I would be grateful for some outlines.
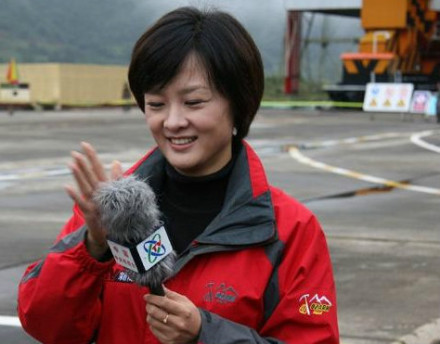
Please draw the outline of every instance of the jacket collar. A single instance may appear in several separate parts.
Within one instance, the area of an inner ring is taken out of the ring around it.
[[[238,153],[227,187],[223,208],[200,236],[195,240],[199,244],[234,246],[261,245],[276,239],[274,212],[268,182],[260,160],[248,143],[243,141]],[[165,159],[161,152],[156,147],[137,168],[134,173],[142,179],[146,179],[156,193],[160,193],[163,178],[165,171]]]

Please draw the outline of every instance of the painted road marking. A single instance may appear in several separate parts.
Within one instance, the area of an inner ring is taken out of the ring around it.
[[[0,175],[0,181],[15,181],[25,179],[34,179],[46,177],[60,176],[64,175],[68,175],[72,172],[66,168],[58,168],[60,169],[42,170],[28,170],[20,171],[15,173],[7,174]]]
[[[397,133],[392,132],[380,134],[345,138],[346,139],[329,140],[317,142],[305,143],[299,145],[301,149],[325,148],[340,145],[345,145],[364,142],[375,141],[386,139],[389,139],[402,137],[406,137],[411,135],[411,133]]]
[[[261,108],[267,108],[288,109],[298,107],[334,107],[355,108],[362,108],[363,102],[346,102],[324,101],[261,101]]]
[[[37,179],[47,177],[53,177],[70,175],[71,173],[70,169],[62,167],[55,169],[53,168],[45,170],[44,168],[40,169],[36,169],[22,170],[14,173],[0,174],[0,182],[8,182],[21,180],[28,179]],[[126,169],[131,165],[128,163],[122,163],[122,168]],[[107,164],[103,166],[107,170],[111,169],[111,164]]]
[[[432,131],[425,131],[420,133],[416,133],[412,135],[411,136],[411,142],[425,149],[433,151],[437,153],[440,153],[440,147],[429,143],[423,140],[422,139],[422,138],[433,135],[435,132],[431,130]]]
[[[17,327],[21,327],[21,324],[18,317],[12,316],[0,316],[0,326],[8,326]]]
[[[291,157],[301,163],[319,169],[329,172],[353,178],[362,180],[373,183],[406,190],[431,194],[440,196],[440,189],[414,185],[410,185],[374,176],[361,173],[343,168],[332,166],[312,159],[307,157],[300,152],[298,148],[294,147],[290,147],[288,150]]]
[[[437,344],[440,339],[440,318],[432,322],[421,326],[412,333],[401,338],[397,341],[396,341],[391,344],[411,344],[430,343],[434,343],[434,339]]]

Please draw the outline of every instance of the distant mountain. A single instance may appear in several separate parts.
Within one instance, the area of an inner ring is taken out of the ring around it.
[[[0,11],[0,63],[8,61],[13,56],[20,62],[63,62],[113,64],[125,64],[129,62],[132,46],[141,33],[162,14],[185,3],[181,1],[135,0],[1,0]],[[256,7],[252,1],[243,1],[237,5],[232,1],[204,1],[200,7],[217,7],[231,12],[239,17],[248,29],[254,31],[255,38],[262,52],[266,67],[272,71],[279,69],[282,53],[284,22],[284,11],[281,0],[276,0],[274,3]],[[197,5],[193,0],[187,3]]]
[[[68,62],[118,64],[128,64],[131,49],[136,39],[153,19],[154,13],[150,12],[144,12],[137,0],[107,0],[103,1],[77,0],[68,1],[64,0],[2,0],[0,12],[0,61],[6,61],[13,56],[20,62]]]

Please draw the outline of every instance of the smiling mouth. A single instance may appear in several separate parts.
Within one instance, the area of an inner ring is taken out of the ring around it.
[[[184,138],[169,138],[169,140],[172,144],[177,145],[185,145],[194,142],[196,139],[196,137],[186,137]]]

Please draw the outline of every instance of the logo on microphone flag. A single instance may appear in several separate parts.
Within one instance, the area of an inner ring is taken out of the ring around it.
[[[109,246],[115,260],[118,264],[130,270],[140,273],[147,271],[162,260],[173,251],[173,249],[164,226],[162,226],[146,239],[135,246],[128,247],[109,240],[107,240]]]
[[[137,251],[146,271],[158,263],[174,250],[173,249],[169,239],[166,231],[164,227],[162,226],[144,241],[140,243],[136,246]]]

